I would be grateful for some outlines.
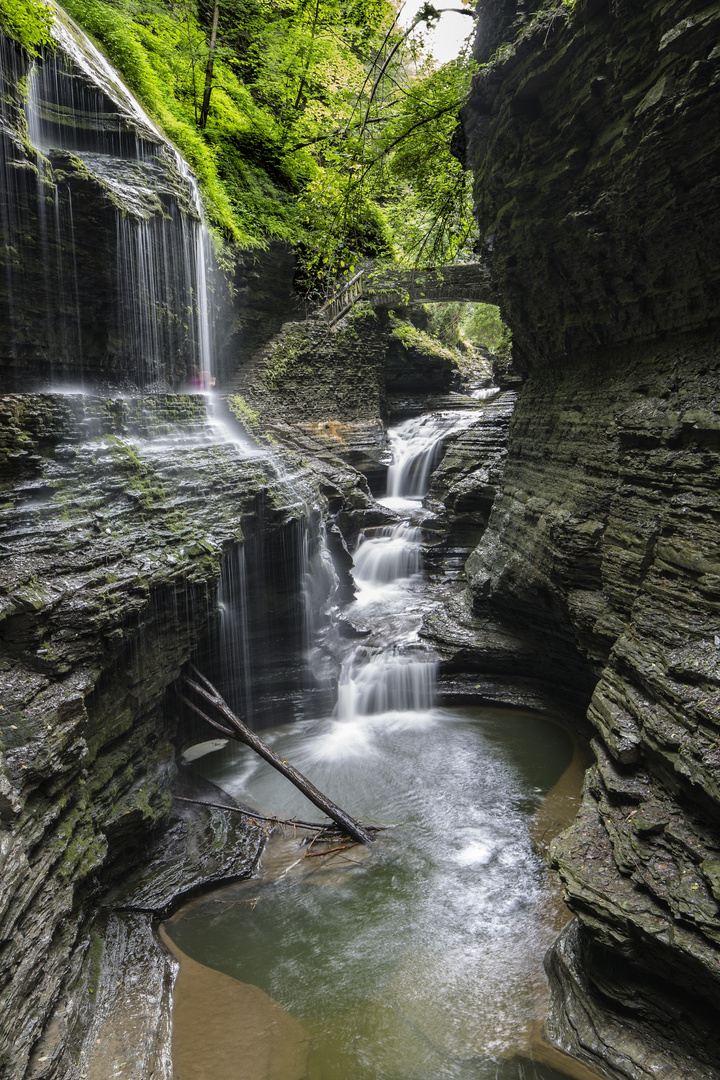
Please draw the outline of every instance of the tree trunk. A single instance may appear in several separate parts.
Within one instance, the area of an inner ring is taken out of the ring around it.
[[[217,38],[219,18],[219,0],[214,0],[213,18],[212,25],[208,59],[206,67],[203,100],[200,112],[199,121],[199,126],[204,129],[208,118],[212,88],[214,57],[217,42]]]

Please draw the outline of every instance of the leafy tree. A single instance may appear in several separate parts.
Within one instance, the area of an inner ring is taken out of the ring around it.
[[[474,66],[467,51],[454,63],[438,68],[423,54],[418,32],[440,16],[427,2],[408,31],[399,27],[394,1],[378,0],[64,0],[70,13],[98,38],[143,104],[181,149],[199,176],[210,219],[222,233],[245,245],[262,245],[274,238],[292,241],[298,250],[307,288],[353,273],[365,257],[395,259],[406,262],[453,258],[472,238],[467,179],[448,147]]]

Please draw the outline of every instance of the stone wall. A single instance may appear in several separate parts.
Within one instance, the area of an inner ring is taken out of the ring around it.
[[[148,929],[110,926],[120,944],[109,958],[102,952],[107,918],[98,913],[98,903],[157,914],[168,910],[175,896],[205,881],[249,872],[258,853],[258,836],[217,821],[190,822],[176,813],[166,833],[176,781],[177,700],[171,688],[188,656],[201,644],[217,615],[218,580],[225,557],[251,536],[264,536],[269,554],[286,548],[291,572],[277,565],[250,568],[248,602],[282,627],[289,611],[300,612],[296,523],[321,497],[296,461],[292,485],[281,478],[270,459],[238,443],[209,419],[203,395],[104,399],[77,395],[19,395],[0,398],[0,464],[1,506],[0,665],[3,698],[0,719],[0,934],[4,943],[0,963],[0,1077],[74,1077],[89,1024],[98,1021],[92,994],[103,992],[106,1010],[133,1007],[133,978],[159,980],[153,1008],[161,1016],[165,991],[151,957],[133,966],[120,954],[142,958]],[[129,871],[149,863],[160,830],[159,854],[173,865],[156,868],[150,881],[108,901],[107,887],[126,879]],[[132,1076],[156,1075],[147,1062],[168,1052],[161,1046],[137,1056]],[[152,1008],[141,1024],[139,1007],[127,1032],[152,1030]]]
[[[483,539],[468,563],[469,599],[464,632],[447,627],[447,640],[481,669],[513,638],[523,643],[530,656],[544,655],[561,694],[574,687],[594,730],[597,763],[589,772],[578,822],[551,849],[577,920],[549,958],[556,1003],[548,1030],[554,1040],[607,1077],[714,1077],[719,1074],[720,938],[718,863],[720,856],[720,543],[720,356],[718,330],[718,84],[718,7],[681,3],[614,3],[580,0],[572,7],[490,0],[479,6],[478,56],[487,65],[479,72],[463,120],[484,248],[525,377],[514,414],[503,480]]]

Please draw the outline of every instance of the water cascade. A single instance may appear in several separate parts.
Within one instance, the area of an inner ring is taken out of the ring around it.
[[[386,584],[400,578],[410,577],[419,572],[421,568],[421,546],[422,532],[419,528],[404,522],[398,525],[380,527],[371,538],[362,537],[354,556],[354,576],[357,582],[367,586],[375,584]]]
[[[390,432],[390,440],[393,456],[388,475],[386,504],[401,509],[410,501],[421,501],[427,490],[430,475],[441,457],[445,439],[454,433],[461,431],[472,424],[475,419],[474,411],[460,412],[445,410],[437,413],[426,414],[406,420]]]
[[[422,483],[451,430],[464,428],[477,417],[442,415],[405,423],[391,433],[396,456],[389,503],[405,507],[406,518],[362,535],[353,559],[357,597],[338,614],[349,629],[334,712],[265,731],[262,737],[324,790],[367,821],[396,822],[372,847],[332,860],[304,860],[290,839],[269,850],[265,878],[226,888],[219,903],[200,901],[167,928],[182,951],[241,981],[248,995],[258,987],[290,1012],[281,1024],[309,1080],[377,1080],[381,1075],[406,1080],[559,1080],[565,1074],[538,1060],[537,1030],[545,996],[541,959],[555,932],[544,867],[529,847],[529,820],[571,756],[569,742],[559,727],[520,715],[489,709],[447,709],[435,705],[436,660],[418,633],[436,603],[422,574]],[[262,762],[242,749],[213,755],[204,774],[262,812],[308,818],[309,803]],[[231,1062],[248,1054],[240,1032],[232,1049],[177,1043],[177,1054],[199,1054],[215,1076],[231,1075]],[[261,1076],[281,1080],[301,1074],[277,1068]],[[223,1004],[212,1000],[214,1023]]]
[[[5,142],[6,173],[22,173],[13,183],[13,198],[4,200],[3,229],[8,250],[18,254],[6,264],[5,296],[9,312],[11,365],[18,372],[30,367],[34,385],[62,384],[83,387],[106,385],[145,389],[210,385],[213,373],[212,308],[212,250],[196,182],[184,160],[139,106],[102,55],[59,11],[52,32],[59,46],[33,62],[28,74],[25,116],[34,169],[17,169],[19,149]]]

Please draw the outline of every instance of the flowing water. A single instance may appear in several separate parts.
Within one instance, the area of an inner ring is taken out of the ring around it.
[[[389,501],[408,510],[406,519],[362,537],[354,557],[357,598],[341,615],[355,632],[343,661],[334,714],[265,731],[262,737],[353,816],[387,826],[370,848],[350,848],[317,858],[292,836],[272,840],[264,856],[262,877],[228,887],[188,906],[167,928],[176,947],[206,967],[192,967],[203,1001],[185,986],[186,1015],[221,1015],[229,1025],[226,1056],[196,1028],[189,1057],[180,1032],[174,1049],[179,1080],[207,1075],[270,1080],[529,1080],[562,1077],[538,1036],[546,994],[541,958],[557,933],[558,908],[544,864],[531,848],[531,828],[545,797],[571,763],[574,747],[564,730],[547,719],[491,708],[444,708],[435,703],[436,660],[418,634],[422,617],[432,607],[421,565],[422,510],[420,500],[441,441],[474,418],[442,415],[408,422],[393,433],[397,456]],[[293,787],[248,750],[205,758],[205,774],[261,813],[317,820],[318,814]],[[280,1058],[249,1052],[222,1002],[265,1016],[270,1045],[274,1029],[285,1050]],[[208,968],[233,977],[215,999],[207,979]]]
[[[13,221],[11,204],[3,199],[2,232],[18,252],[16,263],[7,263],[7,295],[10,310],[33,311],[39,298],[46,323],[34,345],[46,356],[51,381],[80,381],[91,370],[96,381],[146,388],[186,385],[205,388],[212,383],[213,357],[211,305],[213,258],[197,184],[185,161],[161,133],[121,82],[104,57],[61,11],[57,13],[52,33],[62,48],[48,50],[32,64],[27,83],[25,114],[29,141],[36,153],[37,177],[35,197],[16,191],[17,204],[26,210]],[[22,356],[26,329],[20,316],[11,346]],[[34,219],[36,228],[31,247],[26,250],[23,218]]]

